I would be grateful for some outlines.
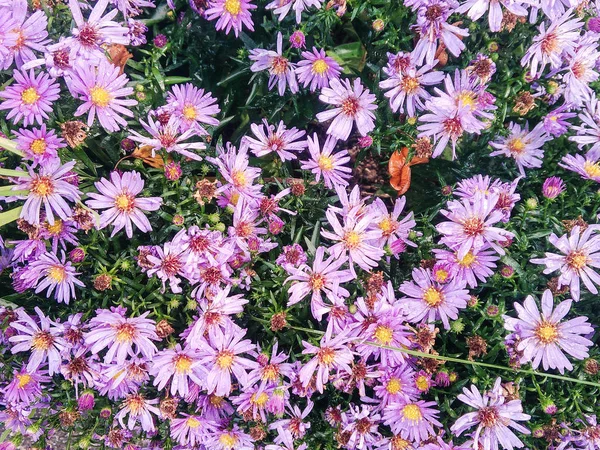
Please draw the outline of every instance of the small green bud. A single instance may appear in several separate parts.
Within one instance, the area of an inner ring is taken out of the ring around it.
[[[528,210],[533,210],[537,209],[538,205],[538,203],[537,199],[533,198],[528,198],[525,203]]]
[[[349,306],[349,310],[350,314],[355,314],[357,311],[357,306],[354,304],[353,304]]]
[[[137,84],[135,88],[136,91],[139,92],[144,92],[145,90],[145,86],[142,84]]]
[[[197,309],[198,305],[197,301],[195,299],[189,298],[184,309],[192,311]]]
[[[181,304],[181,302],[176,296],[175,298],[171,299],[168,303],[169,308],[173,309],[177,309]]]
[[[121,267],[122,270],[127,271],[131,269],[132,265],[130,261],[128,260],[126,260],[122,262],[120,267]]]
[[[220,216],[217,212],[210,214],[207,218],[210,224],[217,224],[220,220]]]
[[[452,322],[450,326],[451,331],[452,331],[457,334],[461,334],[464,330],[465,329],[465,325],[461,317],[459,319]]]
[[[136,91],[136,99],[141,102],[145,101],[146,99],[146,94],[143,92],[138,91],[137,93]]]
[[[91,443],[91,440],[89,436],[88,436],[81,438],[78,443],[78,447],[83,450],[85,450],[89,448]]]
[[[226,225],[224,223],[220,222],[215,225],[215,230],[216,230],[220,232],[225,232],[226,229]]]

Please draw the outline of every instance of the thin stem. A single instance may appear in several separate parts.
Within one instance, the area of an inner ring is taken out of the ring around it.
[[[377,347],[390,350],[399,351],[413,356],[470,365],[496,369],[500,370],[556,379],[558,380],[587,385],[596,387],[600,387],[600,383],[584,380],[576,379],[560,375],[542,373],[529,369],[519,369],[487,363],[440,355],[435,355],[405,348],[395,347],[383,345],[371,342],[365,342],[361,341],[361,344]],[[324,335],[323,331],[306,328],[291,326],[290,328],[297,330],[320,335]]]

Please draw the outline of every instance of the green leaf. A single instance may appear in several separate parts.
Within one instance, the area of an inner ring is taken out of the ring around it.
[[[12,222],[18,219],[20,215],[23,208],[23,206],[21,206],[5,212],[0,213],[0,227]]]
[[[23,178],[29,178],[29,174],[27,172],[23,171],[16,171],[18,170],[0,168],[0,176],[14,177]]]
[[[22,157],[23,153],[19,150],[17,150],[17,146],[16,142],[2,137],[0,137],[0,147],[5,149],[6,150],[16,154]]]
[[[366,49],[361,42],[352,42],[354,43],[343,44],[334,48],[332,51],[328,51],[327,54],[339,63],[344,69],[344,73],[352,73],[347,69],[352,69],[358,72],[361,72],[365,66],[367,53]]]
[[[170,85],[183,83],[187,82],[192,81],[192,78],[180,76],[170,76],[164,78],[164,82],[166,85]]]

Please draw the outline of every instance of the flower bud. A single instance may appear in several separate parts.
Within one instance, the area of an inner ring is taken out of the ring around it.
[[[381,19],[377,19],[372,22],[372,29],[378,32],[384,31],[383,30],[385,26],[385,22]]]
[[[85,390],[79,397],[77,400],[78,408],[80,412],[92,410],[95,405],[95,399],[93,391],[89,390]]]

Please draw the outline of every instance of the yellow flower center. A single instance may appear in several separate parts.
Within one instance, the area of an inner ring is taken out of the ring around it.
[[[201,424],[201,422],[200,421],[193,417],[189,417],[186,421],[186,425],[191,428],[194,429],[200,426]]]
[[[394,220],[390,217],[388,216],[383,219],[378,225],[378,227],[382,230],[384,238],[390,236],[393,232],[397,230],[398,226],[398,222]]]
[[[508,141],[507,146],[509,150],[512,154],[518,155],[522,153],[526,146],[526,144],[519,138],[515,138]]]
[[[390,394],[395,395],[402,391],[402,383],[400,379],[394,377],[390,379],[386,385],[386,391]]]
[[[190,120],[195,120],[197,115],[196,110],[196,108],[192,105],[187,104],[183,109],[183,115],[185,119]]]
[[[391,440],[391,446],[392,444],[391,450],[407,450],[414,447],[412,447],[410,442],[404,439],[399,436],[394,436]]]
[[[247,178],[244,172],[242,171],[233,170],[231,174],[231,177],[233,181],[234,186],[238,188],[247,186]]]
[[[116,341],[120,343],[131,342],[137,334],[137,331],[134,325],[128,323],[124,323],[116,326],[117,331],[115,337]]]
[[[333,170],[333,159],[330,157],[323,155],[322,154],[319,158],[318,163],[319,168],[323,171],[329,171]]]
[[[538,338],[540,342],[547,345],[556,342],[558,339],[558,334],[559,336],[557,325],[553,324],[546,321],[542,321],[542,323],[535,329],[535,334]]]
[[[288,69],[288,59],[281,56],[277,56],[275,57],[274,57],[271,63],[271,70],[273,74],[278,75],[282,75],[286,73]]]
[[[458,102],[463,105],[468,107],[472,110],[474,110],[476,106],[476,98],[477,98],[476,94],[472,91],[464,91],[459,94],[458,98]]]
[[[57,283],[61,283],[65,280],[66,276],[66,270],[61,266],[52,266],[52,267],[48,269],[47,275],[55,282]]]
[[[49,332],[45,331],[41,331],[36,333],[33,337],[32,342],[32,348],[35,350],[40,350],[44,351],[49,349],[53,345],[54,341],[53,336]]]
[[[426,391],[429,387],[429,381],[427,377],[423,375],[419,375],[416,379],[415,383],[417,388],[421,391]]]
[[[350,231],[345,233],[343,240],[345,244],[346,247],[351,250],[356,249],[361,243],[361,238],[360,234],[354,231]]]
[[[477,258],[476,257],[470,250],[462,259],[458,260],[459,265],[463,267],[469,267],[475,263]]]
[[[96,86],[90,89],[90,93],[91,101],[95,106],[103,108],[108,106],[108,105],[112,99],[110,93],[106,89]]]
[[[326,365],[328,365],[332,364],[335,360],[335,352],[332,348],[326,347],[320,349],[317,354],[317,357],[320,362]]]
[[[32,180],[30,187],[30,191],[34,194],[38,196],[45,197],[53,193],[54,191],[54,184],[52,180],[48,177],[43,176],[36,179]]]
[[[115,198],[115,206],[119,211],[124,212],[131,212],[134,207],[134,197],[126,193],[122,193]]]
[[[55,219],[55,221],[53,225],[47,224],[46,229],[50,234],[55,235],[56,235],[60,234],[63,229],[63,221],[59,219]]]
[[[419,422],[422,418],[422,414],[420,409],[418,405],[414,404],[408,404],[402,409],[402,413],[405,419],[406,419],[413,422]]]
[[[41,138],[32,141],[31,146],[30,144],[30,149],[33,153],[37,155],[41,155],[45,153],[47,146],[45,139]]]
[[[222,406],[223,402],[223,397],[210,394],[212,395],[209,396],[209,400],[212,406],[219,408]]]
[[[359,100],[354,97],[349,97],[343,101],[341,105],[342,113],[348,116],[355,116],[360,108]]]
[[[404,76],[401,83],[402,90],[407,94],[409,95],[413,94],[420,88],[420,84],[418,79],[413,77],[405,76]]]
[[[25,387],[31,382],[32,378],[30,374],[24,373],[26,374],[17,374],[16,377],[18,381],[18,388],[22,389],[23,388]]]
[[[447,270],[443,269],[437,269],[434,275],[436,280],[443,283],[444,282],[448,279],[449,276],[449,272]]]
[[[229,369],[233,366],[234,355],[231,351],[227,350],[221,350],[217,356],[216,361],[217,366],[221,369]]]
[[[323,275],[315,273],[313,273],[309,278],[308,283],[312,290],[314,291],[318,291],[322,289],[324,287],[325,283],[325,279]]]
[[[144,398],[140,395],[133,395],[126,400],[126,404],[129,408],[131,412],[131,414],[136,415],[138,415],[144,408],[144,403],[145,405]]]
[[[230,14],[236,16],[240,13],[241,9],[241,1],[239,0],[225,0],[224,7],[225,10]]]
[[[269,399],[269,395],[264,392],[263,392],[258,395],[254,394],[253,393],[250,399],[250,403],[254,404],[260,407],[264,407],[268,401]]]
[[[21,95],[22,102],[27,105],[31,105],[37,102],[40,97],[41,97],[33,86],[24,90]]]
[[[393,338],[393,331],[390,327],[382,325],[378,325],[374,333],[375,338],[383,345],[388,345],[392,342]]]
[[[423,299],[429,306],[434,307],[438,306],[443,300],[443,294],[437,289],[433,287],[429,287],[423,295]]]
[[[269,364],[263,368],[261,378],[263,380],[274,381],[278,379],[279,377],[279,368],[278,366],[273,364]]]
[[[572,252],[567,255],[566,260],[568,266],[575,270],[580,270],[584,268],[590,261],[590,259],[586,253],[582,250],[578,250]]]
[[[596,177],[600,177],[600,162],[595,163],[589,162],[591,161],[586,161],[583,166],[583,169],[588,176],[593,178]]]
[[[176,372],[180,374],[188,373],[190,370],[192,363],[192,359],[189,357],[185,355],[179,355],[175,357],[175,362],[174,367]]]
[[[313,72],[320,75],[324,74],[327,71],[329,67],[327,63],[322,59],[317,59],[317,60],[313,62],[312,67]]]

